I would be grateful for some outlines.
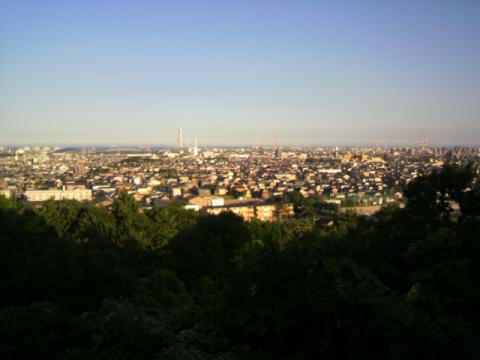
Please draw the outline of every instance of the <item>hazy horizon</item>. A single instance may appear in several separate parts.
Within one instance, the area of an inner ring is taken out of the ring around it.
[[[283,146],[410,146],[420,144],[420,136],[426,136],[430,145],[447,146],[459,145],[478,146],[480,133],[480,2],[419,0],[414,2],[376,1],[313,1],[309,0],[209,1],[150,1],[144,0],[26,1],[4,0],[0,2],[0,144],[123,145],[174,145],[179,126],[184,129],[184,141],[198,137],[201,145],[271,146],[277,138]]]
[[[262,144],[221,144],[209,143],[199,144],[199,148],[250,148],[260,146],[267,149],[278,146],[288,148],[332,148],[336,147],[341,148],[372,148],[376,147],[381,148],[404,148],[421,147],[420,143],[389,144],[371,143],[329,143],[307,144],[280,143]],[[173,149],[178,149],[178,144],[174,143],[87,143],[75,143],[67,144],[58,142],[53,143],[32,142],[34,143],[0,143],[0,147],[11,147],[18,148],[30,146],[47,147],[57,146],[61,148],[87,148],[91,147],[110,148],[130,148]],[[426,147],[435,148],[435,147],[442,148],[442,147],[449,148],[459,147],[472,148],[480,147],[480,144],[453,144],[449,145],[443,144],[427,144]],[[184,145],[183,150],[187,150],[188,146]]]

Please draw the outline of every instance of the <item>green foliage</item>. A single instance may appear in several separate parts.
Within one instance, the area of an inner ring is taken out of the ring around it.
[[[176,235],[181,231],[195,225],[197,218],[197,214],[193,211],[185,210],[181,204],[177,202],[173,202],[164,207],[155,207],[146,213],[147,216],[152,223],[150,236],[150,240],[147,245],[150,248],[154,250],[160,250]]]
[[[274,248],[261,245],[252,247],[239,258],[237,270],[231,280],[226,293],[227,300],[225,321],[237,331],[237,336],[265,356],[276,358],[311,358],[323,356],[333,356],[350,357],[361,351],[366,354],[384,355],[381,348],[372,345],[384,342],[380,330],[371,320],[377,316],[378,299],[385,293],[385,289],[377,279],[366,270],[348,258],[338,258],[329,256],[320,242],[304,240],[287,243],[284,249]]]
[[[165,309],[171,309],[175,307],[181,307],[186,305],[190,300],[190,295],[187,291],[184,283],[180,281],[173,271],[165,269],[157,269],[146,277],[137,279],[135,290],[133,294],[133,298],[136,303],[153,307],[158,306]]]
[[[148,233],[150,229],[148,219],[140,213],[140,209],[138,204],[133,197],[124,192],[115,199],[112,212],[116,225],[115,240],[117,244],[123,247],[136,246],[146,246],[148,243]]]
[[[447,164],[440,170],[435,170],[431,174],[417,179],[409,184],[405,190],[405,195],[407,199],[407,209],[414,215],[414,219],[418,221],[428,221],[431,225],[440,222],[449,222],[451,218],[452,207],[450,202],[454,201],[461,204],[465,204],[465,189],[470,186],[474,176],[473,166],[460,167],[452,164]]]
[[[405,189],[406,207],[388,206],[370,218],[350,214],[336,215],[319,199],[306,199],[296,193],[289,195],[299,218],[282,222],[265,223],[254,221],[247,223],[230,213],[213,216],[187,211],[178,203],[142,211],[132,197],[122,193],[111,210],[72,201],[47,202],[41,208],[33,209],[11,200],[0,198],[0,358],[5,359],[140,359],[367,359],[378,358],[401,359],[472,359],[480,357],[480,261],[480,192],[473,180],[472,165],[463,168],[448,164],[442,169],[414,180]],[[316,220],[327,214],[336,224],[323,226]]]
[[[248,231],[241,218],[231,213],[223,213],[217,216],[207,216],[200,218],[195,226],[186,229],[171,240],[168,246],[167,253],[167,260],[169,267],[179,274],[181,277],[187,280],[198,279],[202,277],[209,277],[213,279],[224,278],[230,272],[233,267],[233,259],[236,253],[249,241],[250,237]]]
[[[0,195],[0,209],[12,209],[21,207],[19,206],[20,204],[13,198],[6,198],[4,195]]]
[[[137,306],[127,301],[114,301],[110,300],[105,302],[97,314],[97,333],[94,339],[94,343],[95,351],[101,359],[127,359],[150,358],[160,349],[172,342],[172,335],[168,328],[166,321],[161,315],[155,313],[151,313],[145,308],[141,306]]]
[[[44,219],[48,225],[52,226],[60,237],[64,236],[68,231],[71,225],[78,213],[81,208],[81,204],[76,201],[70,201],[66,200],[59,202],[53,200],[49,200],[40,208],[38,210],[39,215]]]
[[[36,213],[28,209],[20,213],[13,209],[0,209],[0,274],[1,290],[0,305],[5,306],[10,306],[27,304],[38,301],[65,301],[68,293],[72,288],[71,280],[77,278],[77,265],[74,259],[74,248],[68,243],[58,238],[53,228],[49,227]]]
[[[0,312],[0,357],[3,359],[28,359],[37,358],[42,359],[53,358],[57,358],[64,352],[64,347],[68,347],[72,341],[71,334],[72,326],[70,317],[56,305],[48,302],[34,303],[28,306],[19,306],[3,308]]]
[[[318,197],[310,197],[306,198],[301,194],[296,191],[291,193],[287,194],[286,199],[289,202],[293,204],[294,208],[295,216],[300,219],[306,219],[315,220],[325,216],[331,217],[335,217],[338,213],[338,209],[336,205],[327,203],[322,199]]]

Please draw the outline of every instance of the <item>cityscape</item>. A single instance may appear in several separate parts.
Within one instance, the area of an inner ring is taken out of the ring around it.
[[[370,216],[386,204],[396,203],[403,207],[403,188],[416,178],[441,167],[450,161],[462,165],[473,163],[478,168],[480,157],[480,147],[428,147],[425,137],[421,137],[418,147],[282,147],[277,143],[270,146],[232,147],[199,147],[198,138],[191,144],[183,139],[183,129],[178,130],[177,146],[170,148],[140,147],[50,147],[46,146],[2,147],[0,155],[0,194],[39,206],[49,199],[86,201],[110,208],[118,195],[124,192],[129,194],[145,209],[165,205],[172,201],[181,202],[185,209],[215,214],[225,211],[233,212],[247,221],[254,219],[272,221],[295,217],[292,203],[288,201],[290,194],[297,193],[306,198],[316,198],[325,205],[325,217],[333,217],[347,211]]]
[[[376,360],[480,360],[480,0],[364,0],[0,0],[0,360]]]

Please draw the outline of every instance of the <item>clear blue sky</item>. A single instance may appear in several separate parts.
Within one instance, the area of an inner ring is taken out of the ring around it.
[[[426,135],[431,144],[480,144],[480,1],[444,0],[363,1],[281,0],[157,1],[127,0],[0,0],[0,143],[117,144],[174,144],[178,127],[183,127],[185,136],[199,137],[200,144],[272,144],[276,136],[282,144],[417,144],[421,135]]]

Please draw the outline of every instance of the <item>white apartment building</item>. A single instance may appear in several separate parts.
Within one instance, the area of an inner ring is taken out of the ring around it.
[[[35,201],[33,202],[42,201],[46,201],[52,199],[56,201],[65,200],[69,200],[88,201],[92,200],[92,190],[88,189],[61,190],[56,189],[52,189],[48,190],[25,190],[25,196],[28,201]]]

